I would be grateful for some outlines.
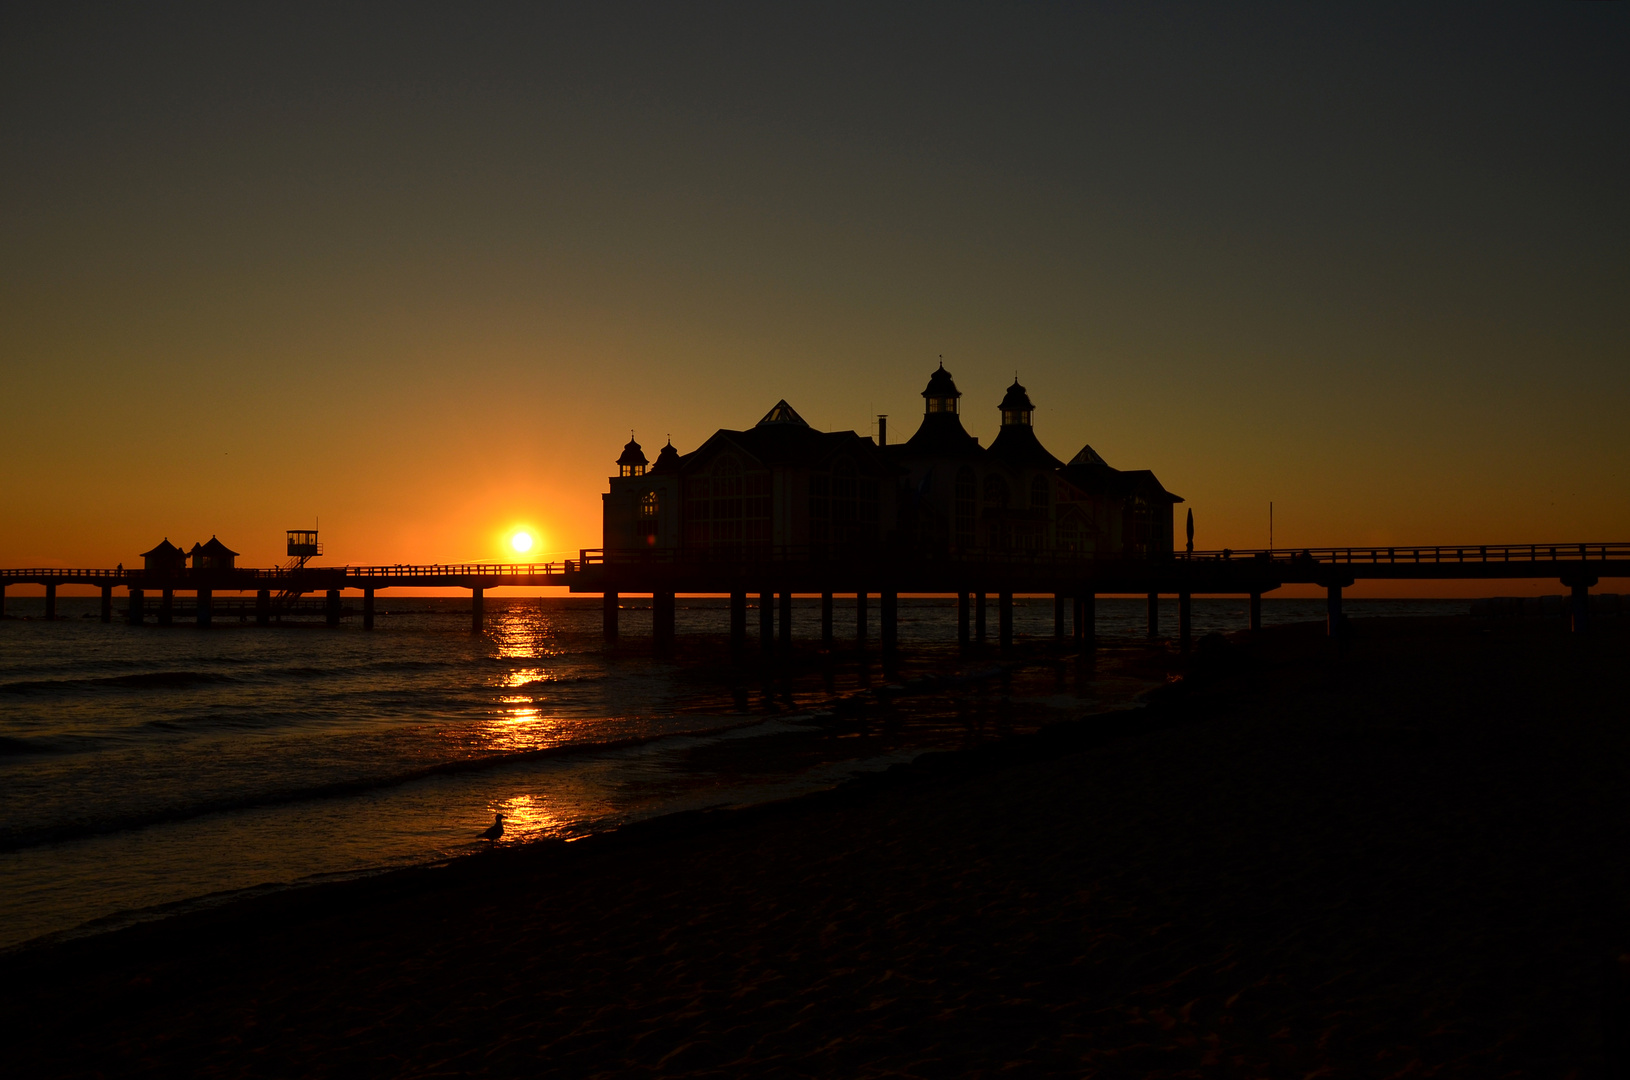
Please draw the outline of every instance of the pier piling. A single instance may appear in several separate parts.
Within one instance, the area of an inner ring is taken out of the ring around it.
[[[779,639],[781,647],[785,650],[790,649],[792,642],[792,593],[788,591],[782,591],[779,595]]]
[[[1158,639],[1159,633],[1159,593],[1152,592],[1147,595],[1147,638],[1152,641]]]
[[[608,590],[602,593],[602,625],[603,641],[609,645],[614,645],[618,642],[619,630],[619,593],[614,590]]]
[[[144,604],[143,591],[138,588],[129,588],[127,592],[127,622],[131,625],[142,625],[144,617]]]
[[[267,626],[270,622],[270,591],[266,589],[256,591],[256,624],[260,626]]]
[[[1095,593],[1089,591],[1081,594],[1077,597],[1075,636],[1077,641],[1085,648],[1095,648],[1096,643],[1095,620]]]
[[[676,595],[670,591],[659,591],[652,593],[653,649],[657,656],[669,656],[673,649],[675,638]]]
[[[325,612],[325,622],[328,627],[339,627],[341,619],[341,589],[330,589],[326,591]],[[475,632],[480,632],[482,626],[483,608],[482,589],[474,589],[473,620]]]
[[[1187,592],[1181,592],[1178,597],[1179,605],[1179,635],[1181,652],[1189,652],[1191,645],[1192,627],[1191,594]]]
[[[1065,637],[1065,612],[1066,598],[1063,593],[1054,593],[1054,619],[1053,634],[1055,643],[1062,643]]]
[[[45,602],[45,618],[53,621],[56,617],[56,586],[53,582],[46,585]]]
[[[1562,585],[1570,588],[1569,619],[1571,633],[1583,635],[1588,632],[1589,614],[1589,588],[1597,583],[1598,579],[1593,576],[1563,579]]]
[[[731,591],[730,596],[730,647],[733,652],[739,652],[745,649],[747,636],[747,594],[743,591]]]
[[[970,597],[968,592],[958,592],[957,597],[957,607],[958,643],[960,647],[965,648],[969,645],[970,637]]]
[[[833,608],[833,593],[824,591],[821,595],[821,640],[823,648],[830,649],[834,643]]]
[[[100,619],[101,623],[110,623],[112,619],[112,585],[102,585],[101,590]]]
[[[897,616],[898,594],[894,592],[882,592],[880,596],[882,645],[885,651],[893,651],[897,645]]]
[[[375,623],[375,589],[365,587],[363,591],[363,630],[373,630]]]
[[[974,619],[975,643],[982,647],[986,642],[986,597],[983,591],[974,592]]]
[[[172,626],[174,609],[174,593],[173,589],[166,588],[161,590],[160,602],[158,616],[158,626]]]
[[[1013,594],[1009,592],[998,593],[998,612],[999,646],[1003,652],[1009,651],[1013,644]]]
[[[1249,596],[1249,630],[1254,633],[1258,632],[1262,629],[1261,608],[1261,592],[1251,592]]]
[[[212,590],[199,587],[196,591],[196,625],[201,628],[212,626]]]
[[[761,652],[767,655],[773,652],[774,642],[774,627],[773,592],[765,591],[759,593],[759,619],[760,623],[759,634]]]
[[[484,629],[484,587],[476,586],[472,588],[472,606],[471,613],[473,633],[482,633]],[[331,604],[330,625],[338,625],[338,590],[330,590],[329,594]]]
[[[0,584],[0,618],[4,618],[5,598],[5,585]]]
[[[867,592],[857,592],[855,596],[856,606],[856,648],[863,650],[866,644],[867,636]]]

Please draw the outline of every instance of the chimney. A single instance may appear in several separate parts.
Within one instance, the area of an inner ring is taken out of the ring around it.
[[[887,414],[878,414],[878,445],[881,447],[887,445],[886,428]]]

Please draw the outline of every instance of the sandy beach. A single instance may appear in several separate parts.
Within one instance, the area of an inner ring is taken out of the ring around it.
[[[1550,622],[1478,622],[1467,618],[1358,621],[1349,653],[1337,658],[1319,627],[1289,627],[1222,646],[1212,639],[1146,709],[1062,725],[974,752],[938,754],[825,794],[757,809],[673,817],[575,843],[532,845],[424,870],[274,895],[0,958],[0,1015],[7,1017],[7,1073],[19,1076],[959,1076],[1014,1075],[1364,1077],[1608,1075],[1609,1037],[1630,1023],[1623,954],[1630,949],[1630,747],[1624,678],[1630,634],[1614,619],[1580,641]]]

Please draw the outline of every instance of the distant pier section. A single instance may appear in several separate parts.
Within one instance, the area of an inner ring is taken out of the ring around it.
[[[1149,601],[1149,637],[1158,636],[1157,600],[1172,595],[1179,601],[1178,639],[1188,642],[1190,597],[1198,595],[1249,597],[1250,629],[1260,629],[1260,597],[1287,584],[1310,584],[1325,588],[1332,632],[1340,625],[1342,591],[1360,580],[1469,580],[1555,579],[1570,590],[1575,630],[1584,630],[1589,588],[1606,578],[1630,578],[1630,542],[1197,551],[1099,559],[1071,553],[973,552],[934,559],[886,552],[835,552],[828,548],[764,549],[753,558],[694,557],[681,552],[582,550],[577,559],[540,563],[483,563],[318,567],[303,563],[270,569],[217,565],[98,569],[29,568],[0,570],[0,615],[7,585],[43,585],[47,618],[54,618],[57,588],[70,584],[100,587],[102,622],[116,618],[116,589],[125,593],[119,615],[132,624],[168,624],[187,616],[203,627],[228,612],[266,626],[285,615],[322,613],[329,625],[340,624],[344,591],[361,593],[363,628],[374,628],[374,599],[379,590],[452,587],[471,590],[472,630],[482,630],[487,589],[553,587],[605,597],[605,637],[617,640],[617,600],[624,595],[650,595],[658,648],[672,644],[674,600],[681,595],[730,595],[733,638],[746,642],[749,599],[759,606],[760,638],[767,650],[777,636],[790,641],[790,606],[793,593],[822,597],[822,642],[833,643],[833,597],[855,598],[857,642],[867,640],[867,604],[877,602],[881,644],[894,645],[895,604],[900,593],[958,597],[960,641],[984,641],[987,604],[994,600],[1000,642],[1011,645],[1011,607],[1014,594],[1054,596],[1056,637],[1091,642],[1095,598],[1100,595],[1144,595]],[[177,594],[193,598],[185,609],[176,601]]]

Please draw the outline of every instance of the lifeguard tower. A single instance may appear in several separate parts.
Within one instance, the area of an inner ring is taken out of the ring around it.
[[[294,561],[289,564],[289,569],[303,568],[309,559],[320,556],[323,551],[317,530],[287,530],[287,555]]]

